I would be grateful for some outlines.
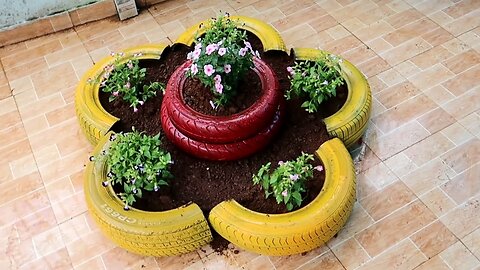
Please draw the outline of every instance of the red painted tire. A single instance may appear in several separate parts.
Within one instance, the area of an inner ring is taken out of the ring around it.
[[[259,59],[254,58],[254,70],[260,78],[264,93],[251,107],[239,113],[228,116],[210,116],[195,111],[184,103],[182,89],[186,79],[186,74],[185,69],[191,65],[191,61],[186,62],[178,68],[171,76],[167,85],[165,97],[162,103],[162,108],[165,107],[169,114],[173,123],[179,131],[188,137],[202,142],[213,143],[230,143],[242,140],[253,136],[269,125],[276,112],[279,103],[283,98],[279,90],[279,83],[273,71],[266,63]]]
[[[275,134],[279,131],[284,114],[284,102],[282,101],[277,107],[276,113],[270,121],[271,123],[262,130],[253,136],[244,140],[230,143],[205,143],[188,137],[177,129],[177,128],[172,122],[166,110],[166,107],[162,106],[161,115],[161,123],[165,134],[168,139],[184,151],[192,155],[203,159],[214,160],[237,160],[248,156],[258,151],[267,145]]]

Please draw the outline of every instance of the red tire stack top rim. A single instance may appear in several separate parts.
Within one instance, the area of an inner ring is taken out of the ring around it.
[[[212,116],[196,112],[185,103],[182,94],[182,89],[186,79],[186,69],[190,67],[192,62],[188,61],[181,65],[172,75],[166,87],[166,93],[161,107],[165,106],[173,124],[180,132],[193,139],[204,142],[215,143],[228,143],[245,139],[251,137],[257,133],[271,122],[283,97],[279,90],[279,84],[275,74],[267,64],[258,58],[254,58],[254,66],[253,70],[259,77],[261,81],[263,92],[261,96],[252,106],[241,112],[227,116]]]

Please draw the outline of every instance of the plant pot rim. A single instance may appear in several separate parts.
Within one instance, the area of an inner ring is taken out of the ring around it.
[[[206,120],[212,120],[229,122],[237,118],[250,113],[255,110],[259,110],[261,107],[265,106],[268,101],[267,97],[263,93],[258,100],[254,102],[251,106],[241,111],[234,114],[223,116],[217,116],[205,114],[197,111],[187,105],[182,94],[181,96],[181,100],[186,110],[193,114],[198,118]],[[254,56],[254,66],[252,69],[259,78],[262,85],[263,90],[266,84],[264,76],[260,76],[260,72],[259,68],[267,69],[270,76],[278,81],[277,76],[273,71],[269,65],[262,60]],[[186,75],[185,69],[191,66],[192,62],[191,60],[188,60],[184,62],[184,64],[180,65],[174,73],[178,71],[180,72],[179,86],[182,90],[185,82],[188,78]],[[170,85],[174,83],[169,80],[168,84]],[[171,76],[170,80],[171,79],[175,76]]]

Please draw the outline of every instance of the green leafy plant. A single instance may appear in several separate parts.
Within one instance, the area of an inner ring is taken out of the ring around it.
[[[287,67],[287,71],[290,73],[289,77],[291,81],[291,85],[290,89],[286,91],[285,96],[287,100],[292,98],[292,94],[306,100],[300,105],[310,113],[316,112],[320,104],[325,100],[333,96],[336,96],[336,90],[338,86],[342,85],[346,82],[341,75],[341,69],[340,64],[343,60],[334,55],[328,54],[321,54],[316,61],[296,61],[294,67]]]
[[[165,88],[163,84],[159,82],[153,82],[149,84],[143,84],[147,69],[139,67],[139,61],[137,57],[142,55],[140,54],[135,54],[133,58],[126,61],[127,62],[122,62],[123,53],[112,53],[111,55],[116,57],[114,63],[105,67],[101,84],[103,92],[110,93],[109,102],[113,101],[118,97],[122,97],[125,102],[129,103],[131,107],[133,107],[134,112],[138,111],[137,106],[142,105],[150,98],[156,95],[156,91],[160,90],[163,92]]]
[[[162,149],[159,134],[155,136],[149,136],[134,130],[132,132],[115,134],[110,137],[111,144],[108,150],[104,153],[108,168],[107,179],[102,186],[106,186],[113,181],[113,185],[122,185],[124,192],[117,194],[125,204],[125,210],[128,210],[131,205],[136,201],[136,198],[141,198],[144,190],[151,191],[158,191],[161,186],[168,185],[168,180],[173,177],[169,170],[173,162],[170,154]]]
[[[226,104],[237,92],[236,86],[238,81],[253,64],[253,55],[259,56],[258,51],[253,51],[251,44],[247,41],[246,32],[238,29],[234,21],[232,21],[228,14],[211,19],[207,25],[200,25],[200,27],[207,27],[204,37],[196,37],[196,44],[194,50],[188,53],[187,58],[192,60],[192,64],[187,71],[187,76],[198,78],[205,86],[210,88],[215,97],[213,103],[215,108],[220,105]]]
[[[304,153],[293,161],[279,162],[277,168],[270,173],[271,169],[271,164],[270,162],[262,166],[257,173],[258,174],[252,176],[253,183],[261,185],[265,192],[266,198],[273,194],[275,197],[278,204],[284,203],[289,211],[296,207],[300,207],[303,200],[301,193],[306,191],[306,181],[312,178],[314,169],[321,171],[324,167],[320,166],[314,167],[308,162],[314,160],[313,155]]]

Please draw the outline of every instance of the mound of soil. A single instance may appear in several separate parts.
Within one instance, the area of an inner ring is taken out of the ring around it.
[[[317,114],[310,114],[300,107],[302,101],[292,100],[286,102],[286,116],[281,131],[267,147],[254,155],[244,159],[233,161],[207,161],[193,157],[177,148],[165,138],[163,138],[163,147],[170,152],[175,163],[172,167],[174,177],[169,186],[164,187],[158,192],[144,192],[143,197],[134,204],[135,208],[150,211],[161,211],[171,209],[193,201],[207,214],[216,205],[225,200],[234,199],[249,209],[264,213],[283,213],[287,211],[283,204],[278,205],[273,197],[266,199],[263,191],[260,186],[253,186],[252,177],[264,163],[271,162],[274,168],[279,161],[293,160],[303,152],[314,154],[318,147],[330,138],[322,119],[334,113],[344,104],[347,94],[346,85],[337,90],[337,97],[328,100]],[[163,132],[160,122],[160,110],[162,99],[162,93],[158,92],[156,97],[149,100],[134,114],[133,109],[119,99],[108,103],[108,94],[100,92],[100,100],[103,107],[111,114],[121,119],[112,129],[116,132],[127,132],[135,129],[153,135]],[[160,60],[141,60],[139,64],[147,69],[146,83],[157,81],[166,84],[173,71],[186,60],[186,55],[193,48],[180,44],[176,44],[165,49]],[[290,86],[286,67],[293,65],[294,57],[284,52],[275,51],[261,53],[261,58],[273,68],[278,77],[281,91],[286,91]],[[239,93],[238,102],[225,107],[221,114],[231,114],[245,109],[242,103],[254,102],[261,92],[259,81],[247,79],[240,80],[238,89],[247,88],[251,91]],[[191,101],[188,106],[210,108],[208,95],[209,90],[193,79],[189,79],[188,90],[183,98]],[[308,181],[308,190],[304,196],[304,206],[318,195],[323,185],[325,173],[315,171],[314,178]],[[249,34],[249,39],[255,49],[263,52],[261,43],[255,36]],[[316,159],[313,166],[321,165],[320,161]],[[114,187],[117,192],[121,192],[121,187]]]

